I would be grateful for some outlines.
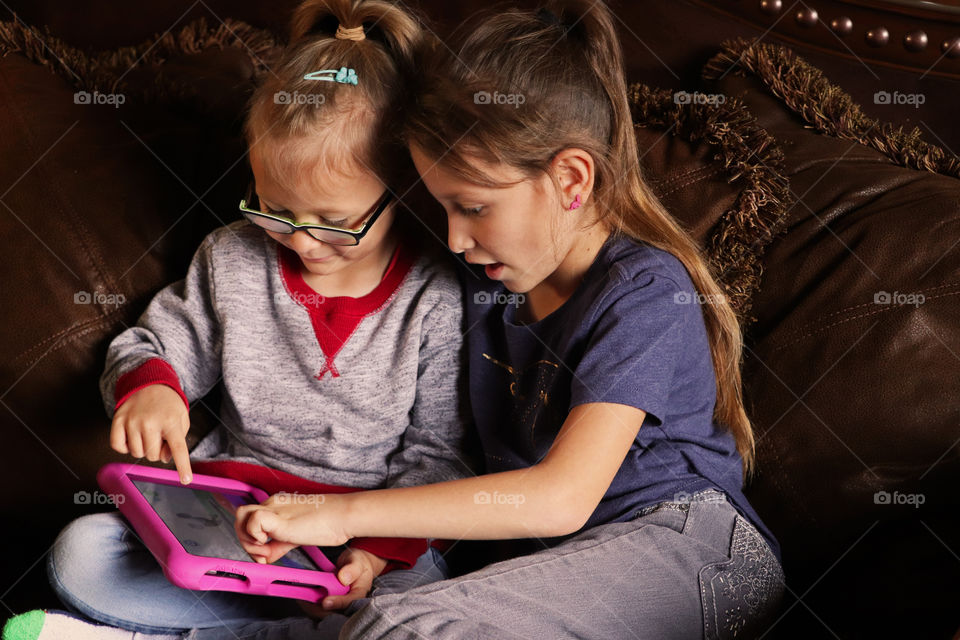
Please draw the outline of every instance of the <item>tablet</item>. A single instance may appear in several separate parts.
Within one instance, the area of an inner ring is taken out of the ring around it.
[[[341,595],[350,591],[335,576],[335,566],[328,555],[335,559],[342,547],[333,549],[303,546],[293,550],[273,564],[261,564],[252,560],[240,543],[234,527],[236,509],[242,505],[260,503],[269,497],[264,491],[241,481],[195,473],[191,485],[181,485],[177,471],[124,463],[110,463],[101,468],[97,477],[99,485],[110,497],[160,564],[166,577],[175,585],[193,590],[215,590],[284,597],[318,602],[328,594]]]

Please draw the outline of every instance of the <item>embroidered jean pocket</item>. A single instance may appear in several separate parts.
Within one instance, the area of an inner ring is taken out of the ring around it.
[[[699,574],[699,580],[704,619],[704,636],[707,640],[750,637],[762,632],[777,611],[784,591],[784,576],[780,565],[762,535],[741,516],[736,516],[729,559],[703,567]]]

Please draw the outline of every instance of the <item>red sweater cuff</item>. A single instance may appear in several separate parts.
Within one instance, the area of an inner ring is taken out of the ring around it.
[[[160,358],[151,358],[139,366],[124,374],[117,380],[115,391],[115,405],[114,410],[118,409],[133,393],[145,387],[155,384],[165,384],[177,392],[189,411],[189,403],[180,385],[178,376],[173,368],[166,362]]]
[[[367,551],[381,558],[389,560],[381,575],[396,569],[409,569],[415,564],[417,560],[428,548],[427,540],[412,538],[385,538],[364,537],[353,539],[348,543],[350,547]]]

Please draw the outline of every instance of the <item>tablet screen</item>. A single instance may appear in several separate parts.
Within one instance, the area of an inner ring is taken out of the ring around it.
[[[251,562],[251,559],[238,540],[234,526],[237,507],[258,502],[250,493],[196,489],[180,485],[170,485],[130,478],[132,482],[188,553],[200,556]],[[272,564],[287,567],[314,570],[320,570],[311,558],[298,547]],[[337,549],[324,550],[327,557],[336,562]]]

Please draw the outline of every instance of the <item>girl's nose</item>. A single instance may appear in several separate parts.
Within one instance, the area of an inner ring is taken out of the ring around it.
[[[324,244],[322,241],[316,239],[304,230],[298,230],[289,236],[288,246],[297,253],[306,253]]]
[[[447,214],[448,230],[448,245],[452,252],[457,253],[462,253],[473,248],[475,243],[469,231],[469,225],[463,220],[461,216]]]

